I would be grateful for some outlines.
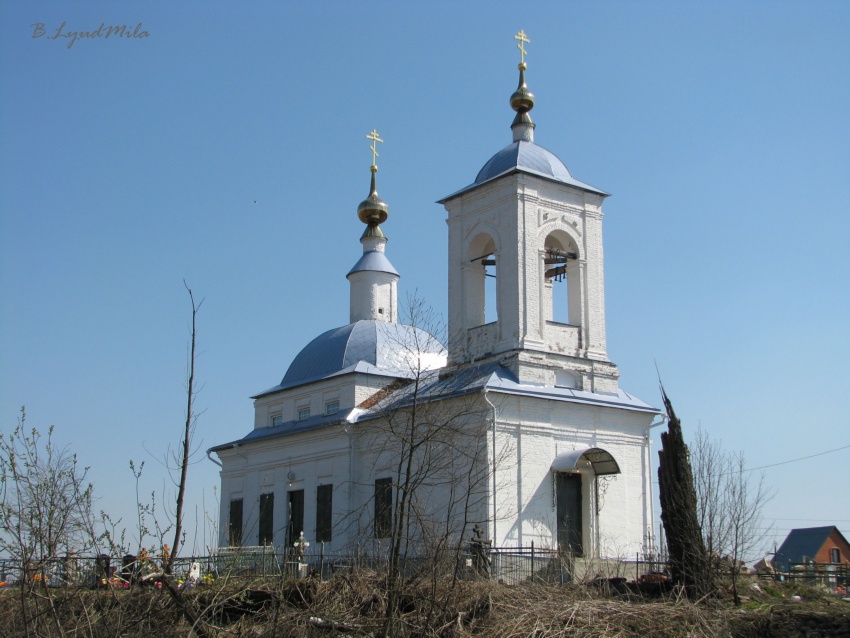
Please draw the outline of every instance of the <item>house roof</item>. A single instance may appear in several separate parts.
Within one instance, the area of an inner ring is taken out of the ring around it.
[[[774,562],[784,569],[788,569],[788,563],[802,563],[814,558],[834,530],[841,535],[840,531],[834,526],[817,527],[792,529],[777,551]]]

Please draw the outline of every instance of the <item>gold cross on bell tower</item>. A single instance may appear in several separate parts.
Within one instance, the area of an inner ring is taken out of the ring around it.
[[[372,166],[373,171],[377,170],[376,160],[378,156],[377,148],[376,144],[379,142],[383,143],[383,141],[380,137],[376,129],[373,129],[373,131],[365,136],[367,139],[372,140],[372,145],[371,143],[370,149],[373,155]]]
[[[524,65],[524,57],[527,53],[524,47],[525,43],[530,43],[530,39],[528,39],[524,31],[525,30],[520,30],[513,38],[519,41],[518,47],[521,53],[521,64]]]

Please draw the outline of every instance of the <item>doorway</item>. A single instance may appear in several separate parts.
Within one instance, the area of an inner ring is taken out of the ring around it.
[[[580,473],[567,473],[557,472],[555,476],[557,529],[557,537],[559,550],[579,557],[583,556],[582,529],[582,478]]]

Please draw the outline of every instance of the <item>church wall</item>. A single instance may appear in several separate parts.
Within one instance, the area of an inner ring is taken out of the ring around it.
[[[428,449],[428,453],[414,456],[413,466],[420,475],[413,496],[417,522],[408,533],[418,542],[425,538],[449,536],[456,539],[471,537],[472,526],[477,522],[486,527],[488,516],[488,456],[487,437],[489,411],[477,395],[468,397],[419,405],[417,422],[437,425],[436,433],[432,435],[430,448],[422,444],[421,451]],[[355,502],[357,526],[352,538],[358,538],[365,548],[375,551],[385,542],[374,539],[374,479],[391,478],[395,487],[393,497],[395,504],[399,496],[398,462],[407,449],[398,443],[398,433],[408,425],[405,415],[396,414],[368,420],[355,425],[357,439],[354,457],[354,477],[357,495]],[[459,449],[464,450],[464,456],[457,455]],[[393,425],[387,420],[393,418]]]
[[[352,409],[359,403],[357,390],[353,384],[350,375],[297,387],[261,397],[254,401],[255,412],[254,429],[270,427],[272,423],[272,417],[277,414],[281,416],[283,424],[297,420],[299,408],[309,407],[311,416],[325,414],[328,402],[339,401],[339,412]]]
[[[600,447],[611,453],[618,463],[621,473],[610,478],[599,479],[599,517],[591,516],[597,505],[597,491],[593,485],[595,477],[590,467],[580,468],[583,478],[583,535],[586,549],[595,548],[604,556],[632,555],[643,548],[646,534],[651,532],[651,505],[648,496],[649,485],[647,428],[653,415],[638,412],[524,397],[500,396],[497,401],[499,447],[509,450],[510,463],[506,459],[502,468],[496,467],[497,481],[495,544],[510,546],[528,546],[533,539],[537,547],[553,547],[557,546],[554,482],[550,466],[559,453],[575,449]]]
[[[353,407],[361,406],[365,400],[366,401],[395,381],[395,378],[372,375],[362,374],[357,374],[355,377]]]
[[[306,540],[315,543],[316,499],[317,485],[329,483],[333,485],[333,519],[335,523],[331,542],[327,544],[328,550],[343,547],[346,543],[342,521],[348,510],[349,460],[349,440],[342,426],[336,425],[323,429],[226,449],[219,452],[223,467],[221,472],[222,482],[220,543],[226,546],[230,499],[243,498],[243,545],[258,545],[259,498],[261,494],[274,493],[274,545],[281,548],[284,544],[288,514],[288,491],[304,489],[304,532]]]

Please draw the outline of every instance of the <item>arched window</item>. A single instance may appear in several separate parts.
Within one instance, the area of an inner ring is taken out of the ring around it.
[[[467,252],[468,260],[464,268],[466,283],[465,289],[466,299],[467,328],[498,321],[497,265],[496,244],[492,237],[486,233],[481,233],[475,237],[470,244]]]
[[[546,237],[542,256],[543,264],[543,309],[545,319],[558,323],[576,325],[581,324],[579,271],[578,264],[578,250],[573,240],[564,231],[555,231]]]

